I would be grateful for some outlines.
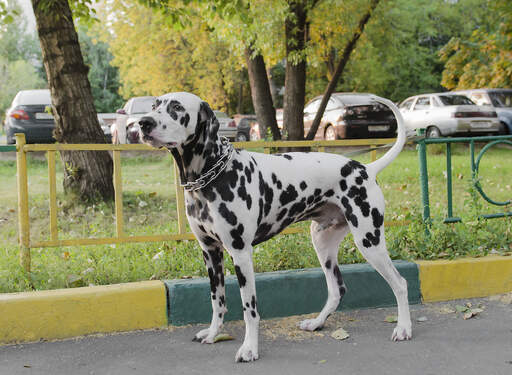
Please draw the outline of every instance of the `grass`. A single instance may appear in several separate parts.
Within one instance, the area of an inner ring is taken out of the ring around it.
[[[443,224],[442,220],[446,215],[446,185],[444,148],[432,144],[428,149],[430,202],[433,220],[430,237],[426,236],[420,213],[421,207],[417,152],[412,148],[404,150],[394,163],[379,175],[379,183],[383,189],[387,204],[386,220],[410,220],[410,225],[388,227],[385,234],[392,259],[425,259],[454,258],[462,256],[481,256],[491,253],[509,254],[512,250],[512,219],[476,220],[478,214],[511,210],[510,206],[501,208],[487,204],[470,188],[471,176],[468,148],[460,144],[453,148],[453,184],[454,215],[463,217],[464,224]],[[195,241],[170,242],[32,249],[32,283],[36,289],[50,289],[155,279],[207,276],[200,249]],[[125,229],[128,234],[150,235],[177,232],[174,176],[172,169],[172,159],[165,153],[122,155],[122,170]],[[30,290],[31,286],[19,263],[19,249],[17,245],[17,214],[16,169],[14,161],[0,161],[0,262],[0,292],[12,292]],[[62,190],[62,168],[59,161],[57,175],[59,218],[59,231],[61,238],[92,237],[105,237],[115,235],[114,206],[105,203],[89,206],[67,201]],[[256,247],[254,251],[254,264],[257,272],[314,267],[319,266],[307,229],[305,233],[279,236]],[[49,238],[47,162],[40,155],[39,159],[29,157],[29,204],[32,241]],[[493,148],[487,152],[480,165],[480,177],[483,188],[494,199],[503,201],[511,198],[512,170],[508,160],[512,151],[507,149]],[[342,244],[339,259],[340,263],[356,263],[365,261],[356,249],[349,234]],[[230,259],[226,257],[227,273],[235,273]],[[364,162],[370,161],[367,155],[356,159]],[[302,227],[307,228],[309,223],[301,223]]]

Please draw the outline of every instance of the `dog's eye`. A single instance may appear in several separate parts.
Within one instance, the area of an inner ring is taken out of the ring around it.
[[[184,112],[185,110],[185,109],[178,101],[172,100],[171,100],[169,104],[169,109],[173,111],[180,112]]]

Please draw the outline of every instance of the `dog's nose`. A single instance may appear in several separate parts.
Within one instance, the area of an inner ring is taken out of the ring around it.
[[[151,117],[147,116],[140,118],[139,123],[140,127],[143,133],[148,134],[157,126],[156,121]]]

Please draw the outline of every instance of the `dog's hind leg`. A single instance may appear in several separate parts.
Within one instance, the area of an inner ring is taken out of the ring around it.
[[[334,312],[338,306],[346,290],[341,273],[338,266],[337,257],[339,249],[339,245],[348,232],[348,227],[346,223],[337,224],[324,228],[314,220],[311,225],[311,231],[312,241],[322,268],[325,274],[328,290],[328,298],[325,305],[319,315],[315,318],[302,321],[299,325],[300,329],[311,331],[322,328],[328,316]]]
[[[380,220],[374,220],[374,224],[376,221],[381,225],[377,226],[371,226],[370,231],[362,230],[360,222],[360,228],[355,228],[350,224],[355,243],[365,258],[386,281],[390,286],[396,298],[398,307],[398,321],[391,338],[394,341],[399,341],[411,339],[412,335],[411,321],[410,316],[408,298],[407,282],[399,273],[393,264],[389,256],[386,246],[384,234],[383,218],[377,210],[372,208],[372,215],[375,219],[380,216]]]
[[[211,290],[212,316],[210,327],[202,330],[195,335],[194,341],[199,341],[202,343],[213,343],[223,323],[224,314],[227,312],[225,295],[223,251],[221,247],[209,246],[204,246],[201,244],[203,248],[203,256],[205,264],[207,268],[210,281]]]

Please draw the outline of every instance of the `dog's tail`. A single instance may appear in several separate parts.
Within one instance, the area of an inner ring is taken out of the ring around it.
[[[373,172],[376,175],[392,162],[400,153],[406,141],[406,133],[405,124],[402,116],[399,110],[394,103],[393,104],[390,100],[379,97],[376,97],[375,100],[380,103],[390,108],[394,115],[397,122],[397,138],[394,144],[388,152],[383,156],[377,160],[367,165],[369,171]]]

